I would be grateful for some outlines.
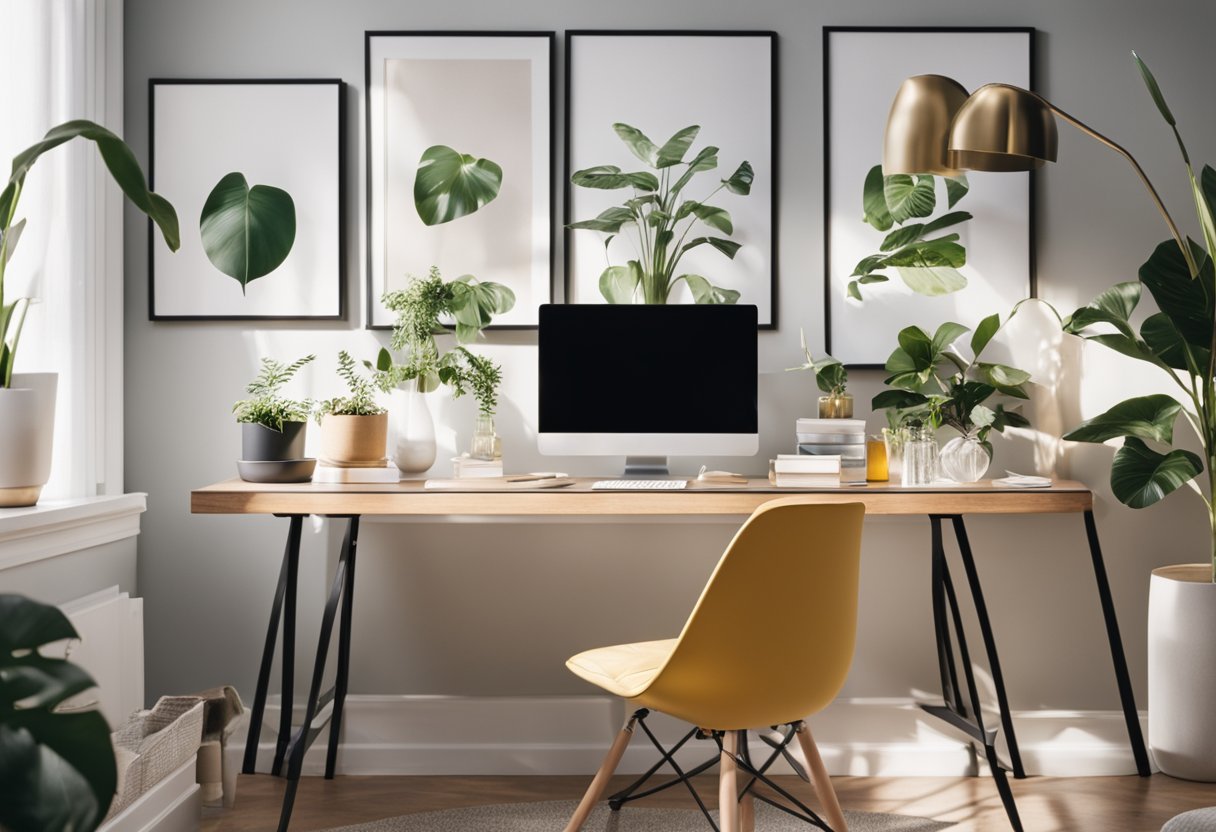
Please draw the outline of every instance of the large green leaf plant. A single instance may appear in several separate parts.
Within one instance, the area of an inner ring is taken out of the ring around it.
[[[684,190],[698,174],[717,169],[719,148],[706,145],[686,160],[701,127],[694,125],[681,129],[659,147],[637,128],[618,122],[612,127],[633,155],[650,169],[628,173],[615,165],[601,165],[577,171],[571,176],[571,184],[588,189],[628,191],[630,195],[622,204],[606,209],[595,218],[571,223],[568,228],[601,232],[608,264],[599,279],[599,290],[608,303],[631,303],[664,304],[683,281],[697,304],[734,304],[741,293],[714,285],[706,276],[681,272],[679,263],[688,251],[706,245],[732,260],[742,245],[732,240],[734,225],[729,211],[710,202],[723,190],[741,196],[749,195],[755,174],[750,163],[744,160],[728,178],[720,179],[710,192],[695,198],[684,197]],[[618,238],[631,240],[635,255],[623,265],[612,265],[608,254],[611,243]]]
[[[43,656],[38,649],[53,642],[79,638],[75,628],[59,609],[16,594],[0,594],[0,828],[14,832],[89,832],[100,824],[112,801],[117,787],[116,765],[107,722],[97,710],[59,710],[66,701],[96,685],[84,670],[66,660]]]
[[[1139,270],[1138,281],[1120,283],[1100,294],[1094,301],[1064,319],[1065,331],[1161,369],[1180,390],[1182,401],[1160,393],[1128,399],[1073,429],[1063,438],[1074,441],[1100,443],[1123,437],[1123,446],[1115,453],[1111,470],[1111,490],[1120,501],[1133,508],[1148,508],[1188,483],[1199,494],[1207,508],[1212,536],[1211,552],[1214,582],[1216,578],[1216,508],[1211,497],[1216,487],[1216,328],[1213,324],[1216,301],[1216,273],[1212,264],[1216,248],[1216,169],[1205,165],[1197,176],[1173,115],[1149,68],[1133,52],[1133,58],[1160,113],[1173,131],[1186,169],[1203,242],[1168,240],[1159,244]],[[1175,446],[1174,428],[1180,413],[1198,438],[1202,455]],[[1130,320],[1146,288],[1160,310],[1144,319],[1137,332]],[[1206,472],[1206,493],[1196,480]]]
[[[1026,427],[1030,422],[1023,415],[1006,407],[1007,399],[1029,399],[1025,386],[1030,380],[1030,373],[1002,364],[982,361],[980,357],[1002,325],[999,315],[994,314],[981,321],[970,338],[970,360],[954,346],[970,329],[958,323],[945,322],[931,335],[917,325],[905,328],[898,334],[898,345],[886,363],[888,389],[877,394],[871,402],[874,410],[893,408],[903,422],[914,421],[936,427],[949,426],[965,436],[974,435],[992,457],[992,447],[989,441],[991,431],[1003,432],[1007,427]]]
[[[959,270],[966,262],[966,251],[957,232],[938,234],[944,230],[961,224],[973,218],[969,212],[951,210],[969,193],[969,184],[965,176],[943,177],[947,212],[931,219],[938,206],[937,177],[927,174],[916,175],[898,174],[884,176],[881,165],[876,165],[868,171],[863,188],[863,220],[878,231],[886,232],[877,252],[862,259],[854,269],[847,287],[848,297],[863,301],[862,287],[889,282],[890,276],[885,270],[893,268],[911,291],[928,296],[944,295],[964,289],[968,282]]]
[[[76,138],[82,138],[93,142],[112,177],[132,204],[152,219],[160,229],[167,245],[175,252],[180,246],[178,218],[173,206],[161,196],[149,190],[145,176],[134,154],[122,139],[104,127],[88,120],[73,120],[53,127],[43,138],[14,157],[9,177],[0,193],[0,388],[11,387],[14,362],[30,298],[8,298],[5,289],[5,275],[27,221],[16,217],[28,174],[37,160],[45,153]]]

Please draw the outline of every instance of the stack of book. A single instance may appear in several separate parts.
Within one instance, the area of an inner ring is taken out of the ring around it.
[[[800,455],[837,457],[840,461],[839,478],[842,483],[864,483],[866,478],[865,421],[860,419],[823,419],[799,418],[796,424],[797,450]]]
[[[477,478],[499,478],[504,477],[502,459],[490,460],[475,458],[467,454],[452,459],[453,471],[453,477],[458,479]]]
[[[771,483],[778,487],[832,487],[840,485],[841,459],[840,455],[823,455],[779,454],[772,464]]]

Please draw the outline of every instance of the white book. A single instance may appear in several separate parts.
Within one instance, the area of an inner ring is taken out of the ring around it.
[[[398,483],[401,478],[400,470],[392,463],[381,467],[357,468],[343,468],[318,464],[313,474],[312,481],[319,483]]]
[[[839,474],[841,467],[841,455],[793,455],[779,454],[773,463],[773,470],[778,473],[825,474]]]
[[[862,431],[846,433],[809,433],[797,432],[796,436],[798,444],[826,445],[831,444],[864,444],[866,434]]]
[[[811,434],[832,434],[865,432],[865,420],[859,419],[834,419],[800,418],[796,422],[796,432]]]
[[[841,482],[839,474],[803,474],[776,472],[772,478],[772,483],[778,487],[838,487]]]

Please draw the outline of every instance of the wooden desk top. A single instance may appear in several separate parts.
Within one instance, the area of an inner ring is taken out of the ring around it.
[[[590,485],[598,478],[575,478],[575,484],[564,488],[503,491],[424,490],[423,481],[408,481],[395,484],[258,484],[232,479],[191,492],[192,514],[243,514],[544,516],[549,515],[613,515],[617,516],[674,515],[747,515],[769,499],[794,494],[813,495],[824,503],[863,502],[869,515],[1076,513],[1092,509],[1093,502],[1091,490],[1079,482],[1059,481],[1046,488],[996,487],[986,480],[976,484],[911,487],[876,485],[805,489],[778,489],[763,479],[750,480],[747,485],[709,486],[691,482],[687,489],[675,491],[592,491]]]

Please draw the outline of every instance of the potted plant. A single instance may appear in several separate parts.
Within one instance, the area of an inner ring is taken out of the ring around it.
[[[38,648],[67,639],[79,639],[78,632],[60,609],[14,594],[0,594],[0,721],[0,828],[14,832],[90,832],[99,826],[117,790],[117,768],[108,725],[96,709],[60,709],[66,701],[95,686],[94,680],[82,668],[68,661],[41,655]]]
[[[847,393],[848,373],[842,362],[830,356],[826,356],[818,360],[814,359],[807,345],[804,332],[800,330],[801,347],[804,355],[804,362],[800,367],[787,368],[787,371],[812,371],[819,390],[825,394],[818,399],[818,418],[837,418],[848,419],[853,417],[853,397]]]
[[[1188,239],[1186,247],[1172,239],[1158,245],[1138,273],[1139,280],[1117,284],[1065,319],[1064,330],[1160,368],[1181,392],[1181,401],[1170,395],[1156,394],[1127,399],[1065,434],[1067,440],[1096,443],[1122,438],[1124,443],[1113,455],[1110,484],[1116,498],[1133,509],[1152,506],[1184,485],[1194,485],[1205,507],[1211,531],[1208,561],[1154,569],[1150,583],[1148,634],[1149,739],[1156,764],[1167,774],[1193,780],[1216,781],[1216,713],[1211,704],[1216,693],[1216,652],[1209,634],[1216,630],[1216,500],[1216,329],[1213,325],[1216,300],[1216,170],[1206,165],[1197,177],[1173,116],[1148,67],[1132,53],[1152,98],[1177,140],[1189,178],[1203,244]],[[1202,447],[1202,456],[1174,446],[1174,429],[1180,413]],[[1146,317],[1137,331],[1129,321],[1146,288],[1160,310]]]
[[[682,280],[698,304],[734,304],[740,292],[715,286],[703,276],[678,272],[679,263],[687,251],[706,244],[732,260],[742,245],[727,238],[735,232],[729,211],[709,203],[723,189],[738,195],[749,195],[755,172],[749,162],[743,161],[729,178],[720,180],[715,188],[699,198],[682,198],[683,190],[697,174],[717,168],[719,148],[706,145],[688,161],[684,161],[701,128],[694,125],[679,130],[660,147],[637,129],[621,122],[612,127],[634,156],[650,167],[651,171],[624,172],[616,165],[601,165],[574,172],[570,181],[576,186],[594,189],[629,190],[631,196],[620,205],[605,210],[595,218],[570,224],[568,228],[598,231],[605,235],[605,251],[614,239],[625,238],[624,230],[632,230],[638,256],[622,265],[608,265],[599,278],[599,291],[609,303],[633,303],[636,297],[649,304],[665,304]],[[693,229],[702,226],[725,236],[689,236]]]
[[[94,142],[109,172],[130,201],[156,223],[170,249],[176,252],[180,243],[177,215],[170,203],[147,188],[146,179],[132,151],[117,135],[91,121],[79,120],[61,123],[47,132],[42,140],[14,157],[9,179],[0,193],[0,450],[0,507],[35,505],[50,474],[57,376],[53,373],[14,374],[14,362],[30,298],[5,296],[5,275],[27,221],[16,216],[27,175],[36,161],[47,151],[78,137]]]
[[[284,398],[279,392],[303,367],[316,358],[311,354],[286,365],[270,357],[262,357],[259,374],[247,385],[246,390],[251,398],[236,402],[232,407],[242,431],[242,461],[276,461],[299,460],[304,457],[305,430],[312,403]]]
[[[957,482],[973,482],[982,478],[991,463],[992,447],[988,439],[991,431],[1003,432],[1006,427],[1028,427],[1029,421],[1019,413],[1006,409],[1001,397],[1028,399],[1025,387],[1030,378],[1027,372],[1005,365],[980,361],[980,356],[1001,326],[999,315],[994,314],[982,320],[970,339],[971,360],[966,360],[953,346],[970,328],[951,322],[943,323],[932,336],[918,326],[905,327],[898,335],[898,345],[884,366],[891,375],[883,382],[891,389],[878,393],[871,402],[874,409],[894,408],[900,412],[901,420],[918,422],[935,430],[944,425],[957,431],[959,436],[947,442],[940,453],[940,465],[946,475]]]
[[[388,391],[388,375],[373,371],[369,379],[360,375],[354,360],[346,350],[339,352],[338,374],[347,385],[349,395],[321,401],[315,412],[321,427],[322,461],[336,467],[370,467],[382,465],[385,460],[388,418],[387,411],[376,402],[376,393]]]

